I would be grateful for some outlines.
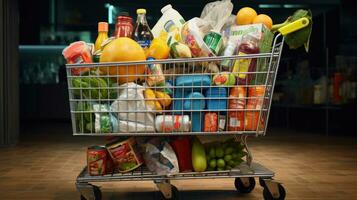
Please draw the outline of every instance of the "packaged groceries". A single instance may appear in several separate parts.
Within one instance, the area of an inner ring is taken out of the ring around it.
[[[237,60],[236,60],[233,67],[233,73],[238,79],[238,83],[241,85],[245,85],[249,83],[254,77],[255,74],[249,73],[250,72],[254,72],[256,71],[257,59],[255,58],[241,58]],[[244,38],[238,47],[237,52],[238,55],[242,55],[242,56],[250,54],[255,54],[259,53],[259,48],[257,44],[256,40],[250,37],[246,37],[248,38]]]
[[[226,127],[226,123],[227,119],[226,120],[226,115],[219,114],[218,119],[218,127],[219,131],[224,131]]]
[[[161,10],[162,15],[155,25],[152,30],[152,32],[155,38],[163,37],[164,34],[166,36],[166,40],[164,41],[171,45],[173,43],[181,40],[181,32],[180,32],[182,27],[185,22],[184,18],[182,17],[178,11],[172,8],[171,4],[169,4],[164,7]]]
[[[215,55],[218,55],[222,47],[223,43],[222,35],[219,33],[215,31],[210,31],[209,33],[205,35],[204,40],[204,41],[206,44]]]
[[[171,57],[176,58],[191,58],[192,56],[190,48],[186,45],[180,42],[175,42],[171,44],[170,49],[171,47],[170,53]]]
[[[188,115],[157,115],[155,121],[155,127],[158,133],[159,132],[186,132],[190,131],[191,127],[191,122]]]
[[[217,132],[218,130],[218,117],[217,113],[213,112],[207,112],[206,114],[205,112],[204,125],[204,132]]]
[[[95,47],[94,51],[96,52],[96,51],[100,50],[103,42],[108,39],[108,23],[104,22],[99,22],[98,25],[98,35],[95,43]]]
[[[146,61],[146,56],[144,51],[138,43],[131,39],[126,37],[120,37],[113,40],[109,43],[104,46],[100,59],[100,62],[116,62],[137,61]],[[119,84],[135,81],[144,75],[145,71],[145,65],[120,65],[122,66],[102,67],[99,68],[102,73],[112,75],[117,80]]]
[[[87,148],[87,166],[89,175],[94,176],[103,175],[108,174],[113,172],[114,164],[105,146],[92,146]]]
[[[139,152],[138,147],[136,141],[134,137],[130,137],[129,139],[122,141],[116,141],[106,145],[106,147],[115,164],[116,164],[117,169],[121,172],[127,172],[131,171],[135,169],[143,164],[143,160],[141,155]]]
[[[194,18],[186,22],[182,28],[181,33],[182,41],[190,48],[192,56],[195,57],[207,57],[215,55],[205,43],[203,39],[205,35],[207,35],[212,28],[210,24],[199,18]]]
[[[144,87],[133,83],[127,83],[120,86],[118,98],[112,103],[111,108],[112,111],[117,113],[117,117],[119,121],[119,125],[118,128],[120,132],[154,132],[154,114],[152,113],[152,109],[147,106],[146,105],[144,94]],[[123,126],[121,125],[126,124]]]
[[[193,91],[199,91],[205,86],[209,86],[211,82],[209,76],[205,75],[189,75],[187,76],[178,76],[176,79],[176,83],[175,85],[179,87],[184,86],[194,86]],[[190,88],[186,88],[190,90],[192,89]]]
[[[117,38],[120,37],[127,37],[131,38],[134,30],[133,21],[134,20],[130,17],[128,12],[120,12],[118,17],[116,19],[115,31],[113,35],[113,36]]]
[[[222,87],[212,87],[208,89],[207,89],[206,93],[207,103],[207,109],[210,110],[220,110],[222,111],[227,109],[227,89]]]
[[[244,121],[245,130],[258,131],[263,130],[264,128],[264,119],[263,115],[264,115],[268,114],[263,112],[265,111],[261,111],[259,110],[263,109],[264,102],[264,98],[265,86],[258,86],[254,87],[250,87],[248,90],[248,94],[250,98],[248,99],[246,108],[249,109],[255,109],[258,111],[247,111],[246,114]]]
[[[161,85],[165,85],[165,77],[162,70],[162,64],[148,64],[146,68],[146,75],[147,73],[146,81],[149,86],[155,86],[155,85],[159,86]],[[150,57],[146,60],[153,60],[155,59]]]
[[[142,48],[147,48],[150,46],[151,42],[154,38],[146,19],[146,9],[137,9],[137,18],[135,30],[133,36],[134,40],[138,42]]]
[[[74,64],[91,63],[93,62],[91,53],[92,49],[85,42],[81,41],[77,41],[77,42],[72,43],[63,50],[62,53],[68,64]],[[88,71],[89,69],[85,67],[79,67],[77,68],[71,68],[71,73],[74,75],[79,75],[84,72]]]
[[[110,112],[110,108],[108,105],[104,104],[93,104],[93,110],[95,117],[94,121],[95,133],[111,133],[118,132],[118,122],[116,118]]]
[[[236,79],[234,75],[230,72],[221,72],[221,73],[214,75],[212,81],[213,84],[219,86],[230,86],[235,85],[236,81]]]
[[[243,131],[244,129],[244,115],[245,113],[243,109],[247,108],[246,107],[246,98],[247,92],[245,87],[241,86],[237,86],[230,89],[230,91],[228,103],[228,110],[229,108],[228,115],[228,131]]]
[[[156,137],[151,139],[147,142],[145,146],[144,157],[145,163],[149,170],[159,175],[170,175],[179,173],[179,165],[177,157],[174,151],[168,142],[161,138]]]
[[[188,172],[192,171],[193,167],[192,166],[192,161],[191,143],[190,136],[179,136],[170,142],[171,147],[174,149],[176,155],[178,160],[179,168],[180,172]]]

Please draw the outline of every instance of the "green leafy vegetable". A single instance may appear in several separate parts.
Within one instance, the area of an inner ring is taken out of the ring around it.
[[[291,33],[285,36],[285,41],[287,45],[288,45],[290,49],[296,49],[304,45],[306,52],[308,52],[309,48],[310,34],[311,36],[313,22],[312,21],[312,14],[310,10],[306,10],[300,9],[296,11],[295,11],[293,15],[287,18],[287,20],[283,23],[274,25],[272,28],[273,33],[274,32],[278,30],[278,29],[295,21],[299,19],[304,17],[308,18],[310,22],[308,26],[304,28],[297,31]]]

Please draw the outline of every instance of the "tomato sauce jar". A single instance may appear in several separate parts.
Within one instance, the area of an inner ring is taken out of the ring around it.
[[[133,20],[129,15],[127,12],[121,12],[117,18],[116,21],[115,31],[113,36],[117,38],[120,37],[127,37],[131,38],[134,30],[133,21]]]

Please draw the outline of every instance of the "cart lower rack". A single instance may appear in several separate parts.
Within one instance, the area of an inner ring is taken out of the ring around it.
[[[101,200],[101,193],[99,187],[90,184],[96,182],[119,181],[153,181],[158,187],[162,194],[162,199],[179,199],[177,189],[170,184],[170,180],[192,179],[235,178],[235,185],[238,192],[245,193],[251,192],[255,186],[255,178],[259,178],[260,185],[264,188],[263,195],[265,200],[285,199],[285,191],[281,184],[273,180],[274,173],[260,164],[255,163],[247,145],[247,137],[265,135],[267,127],[276,77],[283,45],[284,37],[279,34],[274,38],[271,50],[265,53],[218,57],[158,60],[129,62],[78,64],[66,64],[69,95],[73,131],[73,135],[100,136],[163,136],[168,137],[178,135],[219,136],[233,136],[237,142],[242,143],[247,154],[245,162],[232,169],[215,171],[178,173],[171,175],[158,175],[143,167],[128,173],[115,172],[111,174],[99,176],[90,176],[86,167],[79,175],[76,182],[77,188],[81,194],[81,199],[94,200]],[[78,75],[78,71],[86,72]]]

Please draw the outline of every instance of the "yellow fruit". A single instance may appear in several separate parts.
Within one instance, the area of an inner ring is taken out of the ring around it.
[[[138,43],[131,39],[126,37],[122,37],[115,39],[105,46],[103,50],[100,58],[100,62],[115,62],[136,61],[145,61],[146,57],[144,51]],[[105,74],[116,75],[122,75],[116,79],[120,85],[121,84],[137,80],[140,76],[145,73],[145,65],[123,65],[125,66],[109,67],[100,67],[100,71]],[[134,76],[124,76],[126,75],[136,75]]]
[[[169,56],[170,49],[169,47],[164,40],[158,38],[154,38],[156,39],[153,39],[147,52],[147,57],[152,57],[155,59],[167,59]]]
[[[257,15],[256,11],[253,9],[249,7],[244,7],[239,10],[236,17],[236,23],[239,25],[243,25],[252,24],[252,23],[254,19]]]
[[[167,94],[163,92],[159,91],[155,91],[155,95],[157,99],[163,107],[166,107],[170,105],[171,103],[171,97]]]
[[[266,27],[270,30],[272,28],[273,22],[271,18],[267,15],[264,14],[260,14],[254,18],[253,23],[254,24],[261,23],[265,24]]]
[[[158,100],[156,98],[154,91],[151,89],[146,89],[144,92],[145,101],[147,106],[153,110],[157,110],[158,111],[162,110],[162,107]]]

